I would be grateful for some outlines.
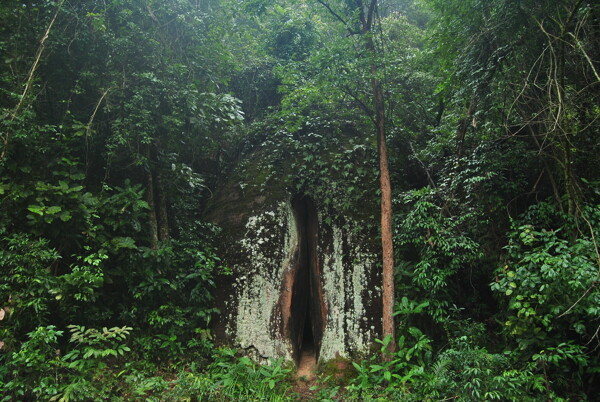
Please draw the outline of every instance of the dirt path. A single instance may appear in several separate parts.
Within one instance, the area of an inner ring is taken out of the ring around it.
[[[298,369],[297,374],[298,379],[304,378],[310,381],[316,379],[316,369],[317,363],[315,354],[313,350],[303,350],[302,353]]]
[[[317,380],[317,362],[315,354],[313,350],[308,350],[302,352],[296,375],[296,380],[295,384],[292,388],[292,392],[297,401],[311,401],[320,400],[324,395],[328,398],[337,401],[344,401],[345,387],[337,383],[348,375],[349,364],[348,360],[340,359],[334,363],[331,374],[333,378],[329,380],[331,382],[323,383]],[[348,381],[343,381],[344,385]],[[332,395],[327,397],[327,393]]]
[[[309,389],[316,384],[316,373],[317,363],[314,351],[310,350],[304,350],[302,353],[296,375],[296,384],[293,388],[293,392],[298,396],[298,400],[312,400],[316,391]]]

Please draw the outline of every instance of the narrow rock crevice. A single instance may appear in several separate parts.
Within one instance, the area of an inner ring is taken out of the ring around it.
[[[303,195],[297,195],[292,200],[292,205],[294,212],[299,241],[298,256],[295,267],[290,310],[290,332],[294,356],[298,367],[303,359],[308,359],[317,363],[323,332],[325,319],[325,313],[323,302],[319,263],[317,254],[318,232],[318,219],[316,209],[311,199]]]

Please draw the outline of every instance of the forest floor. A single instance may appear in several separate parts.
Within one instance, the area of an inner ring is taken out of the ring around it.
[[[347,379],[351,366],[347,360],[343,359],[339,359],[334,362],[332,366],[318,369],[317,359],[314,350],[306,350],[302,352],[296,375],[295,383],[292,388],[292,394],[298,400],[307,401],[327,399],[328,400],[343,401],[346,390],[343,384],[347,383]]]
[[[293,393],[298,396],[298,400],[312,400],[316,392],[317,391],[311,389],[316,383],[317,374],[316,376],[317,363],[316,356],[313,350],[303,350],[297,370],[296,383],[292,389]]]
[[[299,379],[304,377],[310,380],[314,380],[316,378],[316,374],[317,362],[315,353],[312,349],[302,350],[302,353],[299,364],[297,372],[297,376]]]

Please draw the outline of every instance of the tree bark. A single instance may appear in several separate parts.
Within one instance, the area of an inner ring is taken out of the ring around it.
[[[158,233],[158,225],[157,220],[156,207],[154,195],[154,182],[152,173],[149,168],[146,172],[146,201],[149,207],[149,217],[150,239],[150,247],[153,249],[157,249],[159,240]]]
[[[469,123],[473,122],[472,124],[474,127],[474,115],[476,110],[477,104],[477,95],[475,92],[472,96],[466,115],[461,120],[458,127],[456,137],[457,144],[456,145],[456,154],[458,158],[462,158],[464,151],[464,142]]]
[[[146,178],[146,201],[149,207],[149,212],[150,246],[153,250],[158,248],[159,235],[158,237],[158,222],[157,218],[155,198],[154,189],[154,182],[150,159],[150,145],[147,145],[146,152],[147,161],[148,165],[145,172]]]
[[[377,51],[372,35],[372,27],[376,14],[377,0],[354,0],[355,9],[359,14],[360,27],[352,26],[349,21],[343,18],[332,9],[325,0],[316,0],[321,4],[338,20],[343,23],[350,35],[360,34],[364,40],[364,47],[371,60],[370,67],[371,77],[372,100],[375,111],[374,120],[376,131],[378,148],[381,198],[381,228],[382,250],[382,286],[383,290],[382,299],[382,338],[391,338],[387,346],[387,351],[383,351],[382,356],[384,360],[389,361],[395,349],[395,328],[393,315],[394,301],[394,260],[392,226],[392,197],[385,129],[385,106],[383,89],[380,81],[377,76],[378,67],[374,59]]]
[[[394,259],[392,225],[392,197],[385,129],[384,103],[383,92],[379,81],[375,77],[372,82],[376,112],[377,139],[379,159],[380,179],[381,201],[381,232],[383,261],[382,280],[383,293],[382,297],[383,309],[383,337],[392,337],[387,349],[389,354],[384,353],[384,359],[388,360],[390,356],[395,350],[395,328],[393,316],[394,298]]]
[[[170,235],[167,208],[166,196],[163,183],[161,174],[157,173],[155,177],[158,202],[158,237],[160,241],[164,241],[169,239]]]
[[[375,111],[375,121],[379,160],[380,185],[381,197],[381,229],[382,251],[382,286],[383,290],[382,299],[382,337],[389,337],[390,341],[387,346],[387,353],[384,351],[382,356],[384,360],[389,361],[393,352],[395,352],[395,328],[393,314],[393,310],[395,302],[394,265],[393,237],[392,226],[392,195],[389,168],[385,126],[385,106],[383,89],[380,81],[377,77],[378,68],[374,60],[370,67],[372,76],[371,81]],[[362,18],[366,49],[373,57],[376,53],[376,48],[371,33],[371,28],[377,0],[371,0],[366,19]]]

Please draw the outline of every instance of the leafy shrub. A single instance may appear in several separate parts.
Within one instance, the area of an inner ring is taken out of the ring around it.
[[[133,255],[131,266],[133,271],[124,276],[126,283],[125,294],[119,307],[122,311],[121,318],[127,322],[134,322],[139,329],[135,342],[136,349],[147,359],[158,361],[181,360],[183,356],[201,358],[209,357],[213,344],[208,326],[213,314],[218,312],[212,305],[213,274],[222,269],[219,259],[210,245],[206,243],[196,244],[197,249],[177,241],[173,241],[155,250],[143,248]]]
[[[63,365],[58,348],[58,339],[64,333],[53,326],[41,326],[28,334],[29,339],[22,344],[19,350],[9,353],[3,358],[6,369],[5,376],[0,380],[4,383],[2,387],[6,393],[5,400],[10,400],[10,395],[19,398],[47,398],[57,395],[60,391],[59,373]]]
[[[168,400],[178,400],[192,398],[203,400],[228,401],[232,400],[249,401],[279,401],[288,400],[287,394],[290,387],[286,379],[293,370],[285,366],[282,360],[270,360],[268,365],[260,365],[245,357],[235,357],[236,351],[232,349],[217,349],[213,356],[214,361],[205,373],[198,373],[193,370],[188,370],[180,373],[172,389],[170,389],[167,396]]]
[[[411,385],[419,383],[426,374],[425,365],[431,358],[431,350],[430,341],[418,328],[412,327],[408,329],[409,336],[401,335],[398,339],[396,351],[387,361],[381,361],[380,355],[375,355],[359,364],[353,363],[358,375],[347,389],[353,397],[358,398],[378,396],[389,397],[402,393],[408,393]],[[381,352],[387,351],[391,336],[382,340],[376,341],[381,344]]]
[[[104,397],[110,393],[113,378],[107,377],[105,369],[118,364],[118,358],[130,350],[125,341],[132,328],[124,327],[104,328],[100,330],[70,324],[72,349],[63,356],[59,347],[59,339],[64,333],[54,326],[38,327],[28,335],[28,340],[22,344],[20,350],[11,353],[4,358],[7,369],[2,378],[3,388],[6,392],[6,400],[10,400],[11,397],[45,399],[66,401],[73,400],[86,400]]]
[[[490,353],[484,348],[465,342],[461,339],[455,346],[441,353],[430,368],[429,383],[423,384],[423,388],[415,388],[426,395],[438,399],[449,398],[460,401],[485,400],[537,400],[543,398],[546,392],[546,385],[543,375],[535,370],[535,365],[528,365],[523,368],[515,369],[515,362],[510,358],[510,354],[500,354]]]
[[[60,258],[58,253],[48,245],[48,241],[41,239],[36,239],[30,235],[21,233],[1,237],[0,246],[0,264],[3,268],[2,278],[0,280],[0,306],[3,316],[0,322],[0,340],[5,344],[4,348],[9,350],[29,332],[40,326],[46,325],[50,322],[52,306],[55,302],[52,291],[58,287],[58,280],[53,274],[51,269],[53,264]]]
[[[442,206],[438,205],[437,193],[434,189],[424,188],[424,189],[406,192],[402,198],[402,202],[410,208],[400,221],[396,222],[396,233],[395,238],[400,250],[407,248],[418,255],[407,255],[404,259],[409,258],[412,263],[399,264],[400,270],[399,274],[407,276],[417,288],[427,292],[429,300],[432,305],[431,314],[437,319],[441,319],[449,305],[451,297],[449,293],[453,286],[451,279],[453,275],[463,272],[475,262],[482,257],[479,244],[464,231],[464,227],[473,217],[473,213],[456,216],[449,216]]]
[[[596,285],[600,263],[596,240],[600,231],[600,208],[589,207],[582,209],[581,219],[588,228],[579,231],[572,219],[559,213],[550,204],[542,203],[529,209],[520,220],[515,220],[509,238],[506,261],[497,271],[496,279],[490,287],[503,297],[508,306],[505,324],[506,334],[518,343],[522,360],[533,359],[550,378],[556,392],[568,394],[574,392],[578,394],[583,384],[585,375],[592,375],[599,361],[590,350],[597,334],[597,318],[600,313],[600,290]]]
[[[235,351],[231,349],[221,349],[213,356],[215,360],[208,369],[215,381],[214,386],[217,394],[221,399],[246,400],[270,400],[276,395],[284,395],[288,387],[285,381],[288,374],[292,371],[291,368],[285,367],[282,359],[270,360],[268,365],[258,365],[248,358],[244,357],[233,359]]]
[[[537,228],[530,224],[519,224],[515,222],[514,228],[509,234],[510,243],[507,247],[508,254],[506,263],[498,270],[497,281],[492,284],[492,289],[507,297],[510,314],[506,323],[511,335],[515,336],[523,348],[533,344],[541,345],[552,341],[552,332],[571,331],[589,340],[596,329],[592,320],[600,314],[600,290],[593,285],[597,279],[598,263],[593,242],[589,236],[570,239],[563,229]]]

